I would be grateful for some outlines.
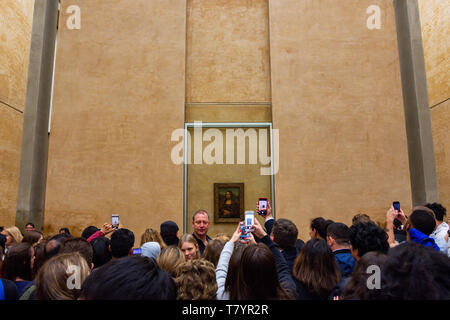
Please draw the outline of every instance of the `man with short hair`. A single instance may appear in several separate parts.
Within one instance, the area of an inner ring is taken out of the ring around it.
[[[393,234],[393,222],[396,217],[401,223],[405,225],[405,229],[407,232],[407,240],[412,241],[425,246],[430,247],[439,252],[440,248],[430,236],[436,228],[436,223],[434,211],[424,206],[417,206],[412,209],[411,215],[407,219],[402,210],[396,211],[391,207],[388,211],[386,217],[387,234],[389,235],[389,242],[391,247],[396,245]]]
[[[44,253],[47,260],[48,259],[54,256],[59,253],[60,248],[62,247],[62,243],[67,239],[71,237],[70,236],[66,234],[56,234],[49,239],[45,245],[44,249]]]
[[[112,259],[116,259],[127,256],[132,255],[132,250],[134,245],[135,239],[134,233],[127,229],[123,228],[119,228],[112,233],[110,243],[110,247]]]
[[[365,253],[372,251],[377,251],[382,253],[387,254],[389,249],[388,234],[382,229],[373,223],[369,222],[363,223],[364,222],[359,222],[349,227],[349,238],[351,245],[351,249],[352,255],[357,262]]]
[[[434,239],[436,243],[439,247],[442,253],[447,254],[448,249],[448,245],[445,239],[446,235],[449,230],[449,225],[443,220],[446,215],[446,208],[439,203],[433,203],[431,204],[429,203],[424,206],[430,209],[434,212],[436,224],[436,229],[429,236]]]
[[[195,212],[192,220],[193,234],[192,234],[198,243],[199,251],[202,256],[207,244],[211,239],[207,234],[210,224],[208,212],[204,209],[200,209]]]
[[[288,265],[289,269],[292,275],[292,270],[294,262],[299,252],[299,251],[296,247],[297,238],[298,234],[298,230],[295,224],[291,220],[285,219],[279,219],[274,222],[270,237],[274,243],[278,245]]]
[[[351,275],[355,266],[356,262],[352,255],[351,250],[349,235],[349,228],[343,223],[336,222],[329,225],[327,229],[327,242],[333,253],[336,261],[339,267],[341,274],[343,278]]]
[[[60,250],[59,251],[60,255],[62,253],[69,253],[78,252],[86,261],[91,269],[92,270],[94,266],[93,261],[93,249],[90,243],[85,239],[81,237],[77,237],[75,238],[69,238],[65,240],[64,241]]]
[[[33,223],[29,222],[25,225],[25,231],[35,231],[35,225]]]

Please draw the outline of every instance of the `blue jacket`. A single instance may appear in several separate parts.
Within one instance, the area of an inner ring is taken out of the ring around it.
[[[418,230],[414,228],[413,228],[409,230],[410,240],[419,244],[423,245],[427,247],[431,247],[437,251],[441,251],[440,250],[439,246],[437,246],[434,240]]]
[[[341,274],[343,278],[349,276],[353,271],[356,262],[351,253],[351,249],[338,249],[333,252],[336,261],[339,267]]]

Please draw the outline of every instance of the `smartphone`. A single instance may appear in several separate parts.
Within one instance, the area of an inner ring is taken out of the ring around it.
[[[267,215],[267,198],[259,198],[258,202],[259,208],[258,214],[264,217]]]
[[[242,222],[240,222],[240,228],[241,232],[240,237],[240,242],[245,244],[248,243],[249,239],[249,233],[245,228],[245,224],[242,220]]]
[[[396,201],[395,202],[394,200],[393,205],[394,210],[399,211],[400,211],[400,202]]]
[[[112,223],[111,223],[114,228],[117,229],[118,229],[119,225],[119,215],[117,214],[112,214]]]
[[[142,253],[142,249],[140,248],[136,248],[134,249],[133,250],[133,255],[141,255]]]
[[[254,215],[254,211],[245,211],[245,221],[244,219],[245,225],[245,229],[247,232],[251,231],[254,224],[254,219],[255,219]]]

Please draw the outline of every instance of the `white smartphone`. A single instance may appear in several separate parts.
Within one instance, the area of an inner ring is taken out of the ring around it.
[[[255,219],[254,215],[254,211],[245,211],[245,228],[248,232],[249,231],[253,230],[254,220]]]
[[[117,229],[119,226],[119,215],[117,214],[112,214],[112,220],[111,218],[112,223],[111,223],[114,228]]]

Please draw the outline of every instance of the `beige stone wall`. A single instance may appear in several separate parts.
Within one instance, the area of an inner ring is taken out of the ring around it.
[[[450,2],[437,0],[419,0],[419,4],[425,60],[429,98],[429,103],[431,110],[431,115],[436,166],[439,194],[439,201],[447,208],[450,204],[450,135],[449,137],[450,104],[449,100],[450,96],[450,28]]]
[[[268,0],[251,0],[247,1],[237,0],[187,0],[187,37],[186,80],[186,102],[266,102],[271,100],[270,82],[268,15]]]
[[[129,0],[87,1],[63,0],[61,4],[60,26],[57,37],[58,43],[49,151],[45,222],[45,230],[49,233],[56,232],[60,227],[67,226],[77,235],[88,225],[98,225],[111,220],[111,213],[119,214],[123,226],[132,230],[138,239],[146,227],[159,228],[160,223],[170,219],[182,226],[183,198],[183,167],[174,165],[171,160],[171,134],[174,129],[183,128],[184,122],[185,83],[186,5],[182,0],[135,0],[131,6]],[[69,15],[64,12],[71,3],[79,5],[82,17],[80,30],[69,30],[65,24]]]
[[[393,2],[389,0],[377,1],[381,11],[381,30],[368,30],[366,22],[369,17],[365,10],[375,1],[361,0],[336,1],[332,0],[270,0],[270,32],[273,120],[274,128],[279,129],[280,139],[280,169],[275,178],[276,209],[278,216],[291,219],[297,224],[302,238],[308,239],[309,223],[312,218],[320,216],[350,224],[352,216],[359,212],[367,213],[375,220],[384,221],[386,212],[393,200],[399,200],[407,212],[411,206],[411,196],[407,149]]]
[[[17,201],[17,194],[22,136],[23,116],[25,105],[28,67],[34,0],[2,0],[0,7],[0,225],[9,226],[15,224],[15,217]]]

